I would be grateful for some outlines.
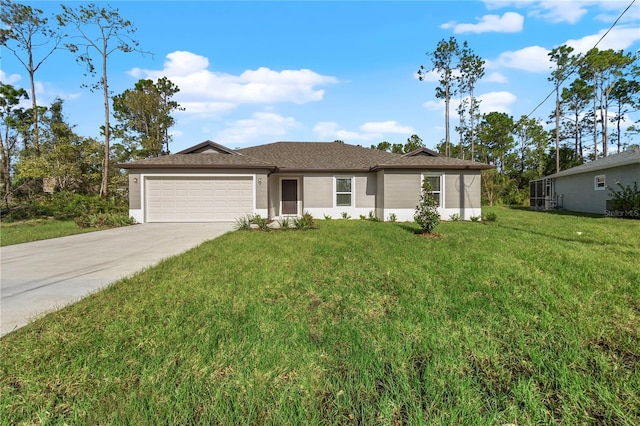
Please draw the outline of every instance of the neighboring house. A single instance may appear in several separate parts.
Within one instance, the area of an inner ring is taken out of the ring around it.
[[[602,214],[606,214],[607,206],[607,201],[611,199],[610,188],[617,190],[621,189],[616,185],[616,180],[626,187],[636,182],[640,185],[640,150],[636,148],[608,156],[530,182],[530,207],[536,209],[545,209],[560,208],[572,211]]]
[[[337,219],[344,213],[354,218],[371,213],[381,220],[388,220],[393,213],[398,221],[411,221],[419,200],[423,179],[430,179],[443,220],[455,214],[466,220],[481,215],[481,170],[492,167],[485,164],[440,156],[437,152],[424,148],[402,155],[335,142],[280,142],[234,150],[210,141],[206,141],[177,153],[118,165],[129,171],[129,194],[130,214],[137,222],[201,222],[233,220],[247,214],[273,218],[310,212],[317,219],[327,215]]]

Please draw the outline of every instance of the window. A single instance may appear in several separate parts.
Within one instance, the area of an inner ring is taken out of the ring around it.
[[[439,207],[442,207],[442,183],[441,185],[442,175],[426,175],[422,177],[427,180],[430,184],[433,198],[435,199]]]
[[[605,190],[606,188],[605,179],[605,175],[597,175],[599,176],[595,176],[594,185],[594,189],[597,190]]]
[[[335,179],[336,199],[336,206],[352,206],[353,191],[352,188],[352,177],[340,177]]]

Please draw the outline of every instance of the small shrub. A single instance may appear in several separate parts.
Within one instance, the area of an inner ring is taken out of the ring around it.
[[[375,215],[374,211],[372,210],[370,210],[368,214],[368,220],[375,222],[378,222],[379,220]]]
[[[388,221],[391,222],[397,222],[397,215],[395,213],[391,213],[389,216]]]
[[[311,214],[306,212],[300,217],[294,218],[293,223],[296,229],[301,230],[307,230],[316,228],[315,220]]]
[[[276,221],[280,229],[285,230],[291,229],[290,228],[290,221],[288,217],[281,217]]]
[[[471,216],[470,219],[473,222],[479,222],[481,218],[481,216]]]
[[[623,211],[640,210],[640,190],[638,187],[638,182],[633,182],[633,187],[629,185],[625,187],[617,180],[615,180],[616,185],[621,189],[618,192],[609,186],[610,195],[612,198],[612,205],[613,209]]]
[[[256,224],[258,228],[259,229],[266,232],[267,231],[271,230],[269,218],[263,218],[258,214],[257,214],[253,216],[252,223]]]
[[[122,213],[99,213],[97,214],[86,214],[75,218],[74,221],[79,228],[112,228],[132,225],[136,223],[134,218]]]
[[[423,233],[431,234],[435,228],[440,222],[440,217],[437,211],[438,204],[432,194],[431,186],[427,178],[423,180],[421,195],[420,198],[420,202],[416,208],[414,215],[414,219]]]
[[[351,217],[347,212],[342,212],[341,215],[342,219],[346,219],[345,220],[352,218]]]
[[[483,215],[482,219],[483,221],[494,222],[497,220],[497,216],[495,212],[489,212],[484,215]]]
[[[361,214],[362,215],[359,215],[360,220],[366,220],[366,216]]]
[[[250,215],[245,215],[235,219],[234,229],[237,230],[250,230],[251,228],[252,216]]]
[[[450,218],[451,221],[460,221],[460,215],[456,213],[456,214],[451,215]]]
[[[332,216],[330,215],[324,214],[324,220],[331,220],[332,218]]]

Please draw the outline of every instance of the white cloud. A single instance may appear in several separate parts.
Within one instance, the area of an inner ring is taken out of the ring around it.
[[[410,126],[404,126],[400,125],[397,121],[385,121],[381,122],[368,122],[364,124],[359,128],[366,133],[374,133],[381,134],[388,133],[411,134],[415,133],[414,129]]]
[[[455,20],[441,25],[441,28],[446,29],[453,29],[453,32],[457,34],[468,33],[484,33],[488,32],[511,33],[519,32],[523,30],[524,17],[518,13],[512,12],[506,12],[501,16],[492,14],[483,16],[478,23],[474,24],[464,23],[457,23]]]
[[[229,127],[217,133],[215,139],[226,145],[248,145],[252,143],[264,143],[265,138],[279,138],[286,135],[288,131],[301,125],[292,117],[284,117],[278,114],[270,112],[257,112],[252,114],[252,118],[237,120],[229,123]]]
[[[598,45],[598,49],[603,50],[611,49],[616,50],[627,49],[640,39],[640,32],[637,27],[614,27]],[[591,49],[602,37],[606,30],[602,30],[595,34],[586,36],[576,40],[572,39],[566,41],[565,44],[574,48],[574,53],[585,53]]]
[[[502,74],[498,72],[492,72],[488,74],[481,80],[484,82],[505,83],[507,82],[507,78]]]
[[[481,103],[479,105],[480,113],[483,114],[495,111],[498,112],[511,113],[511,108],[509,107],[517,101],[517,97],[512,93],[505,91],[496,91],[479,95],[475,98]],[[436,101],[426,101],[422,106],[431,111],[437,112],[442,112],[442,116],[444,117],[445,104],[443,99]],[[460,103],[460,98],[452,98],[450,104],[450,119],[454,121],[458,119],[457,109]]]
[[[512,93],[505,91],[497,91],[483,94],[477,97],[480,101],[480,112],[483,114],[495,111],[498,112],[511,113],[511,108],[509,107],[517,101],[517,97]]]
[[[340,129],[338,123],[332,122],[319,122],[314,126],[313,131],[317,134],[319,138],[327,140],[341,140],[345,141],[356,140],[360,140],[367,139],[362,135],[356,132]]]
[[[541,18],[552,23],[561,23],[565,22],[570,24],[574,24],[580,20],[588,11],[587,6],[593,5],[594,1],[570,1],[544,0],[533,6],[533,9],[530,13],[531,16]]]
[[[495,62],[505,67],[518,69],[533,72],[546,72],[550,69],[551,65],[548,55],[549,51],[543,47],[537,46],[531,46],[515,51],[511,51],[503,52]]]
[[[607,2],[594,0],[544,0],[540,1],[518,0],[513,1],[501,0],[488,0],[484,2],[488,10],[493,10],[508,7],[524,8],[528,10],[528,15],[534,17],[539,18],[552,23],[565,23],[575,24],[588,12],[587,8],[602,3]]]
[[[408,136],[415,133],[414,127],[401,125],[396,121],[384,121],[380,122],[366,122],[359,127],[360,132],[348,130],[340,128],[339,124],[335,122],[321,122],[317,123],[313,130],[321,139],[330,140],[359,141],[381,140],[388,134],[405,134]]]
[[[187,114],[192,111],[200,114],[207,113],[214,115],[222,111],[228,110],[240,104],[289,102],[299,104],[322,100],[325,91],[317,87],[338,83],[335,77],[322,75],[308,69],[274,71],[264,66],[254,70],[247,70],[238,75],[208,70],[209,60],[205,57],[186,51],[176,51],[168,54],[162,70],[133,69],[128,73],[137,78],[159,78],[165,76],[180,88],[180,92],[174,98],[187,108]]]
[[[4,84],[8,84],[13,85],[21,80],[21,76],[18,74],[11,74],[9,75],[5,73],[1,68],[0,70],[0,81]]]

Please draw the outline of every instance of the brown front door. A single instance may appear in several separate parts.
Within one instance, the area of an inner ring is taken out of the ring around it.
[[[297,180],[291,179],[281,181],[282,206],[282,210],[281,214],[292,215],[297,214]]]

